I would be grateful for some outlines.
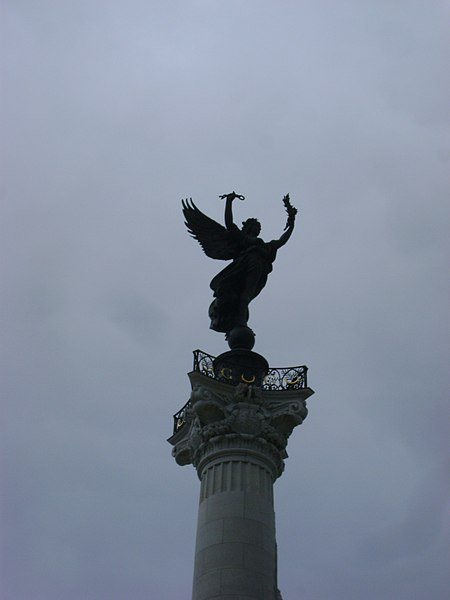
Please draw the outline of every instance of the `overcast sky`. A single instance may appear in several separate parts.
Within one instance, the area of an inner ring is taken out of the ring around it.
[[[247,198],[235,206],[236,222],[257,216],[265,240],[280,236],[286,220],[281,198],[288,192],[299,211],[295,233],[278,257],[266,288],[250,307],[250,325],[258,335],[255,349],[276,366],[307,364],[312,395],[309,416],[290,438],[285,472],[275,485],[280,590],[286,600],[443,600],[448,598],[448,356],[449,99],[449,2],[438,0],[38,0],[2,0],[2,47],[1,307],[2,315],[2,597],[6,600],[190,600],[199,485],[193,466],[178,467],[171,456],[172,416],[189,398],[192,352],[196,347],[215,355],[227,350],[224,337],[208,329],[209,281],[224,264],[207,258],[184,228],[180,199],[191,196],[202,211],[223,223],[223,202],[217,197],[233,190]]]

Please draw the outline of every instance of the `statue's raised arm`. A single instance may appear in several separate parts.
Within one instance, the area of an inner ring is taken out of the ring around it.
[[[295,218],[298,212],[296,208],[290,203],[290,199],[289,194],[286,194],[283,199],[283,202],[285,206],[288,216],[285,228],[283,233],[279,239],[271,242],[273,244],[278,248],[282,247],[288,241],[291,236],[294,229],[295,223]]]
[[[244,201],[245,197],[242,195],[237,195],[234,191],[229,194],[225,194],[220,196],[221,199],[226,199],[225,216],[225,224],[228,230],[231,230],[236,227],[233,220],[232,209],[232,204],[233,200],[237,198]]]

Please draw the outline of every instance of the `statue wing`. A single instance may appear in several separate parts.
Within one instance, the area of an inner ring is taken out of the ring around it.
[[[199,243],[207,256],[214,259],[227,260],[234,259],[237,255],[239,250],[240,230],[234,225],[233,229],[229,230],[206,215],[197,208],[191,200],[182,201],[185,223],[191,236],[195,238]]]

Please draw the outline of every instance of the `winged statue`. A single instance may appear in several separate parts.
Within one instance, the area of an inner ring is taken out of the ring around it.
[[[188,232],[198,241],[207,256],[214,259],[232,261],[211,280],[210,287],[213,292],[214,299],[209,308],[210,328],[216,331],[225,333],[228,340],[233,331],[244,328],[248,329],[249,304],[261,291],[265,285],[278,251],[289,239],[293,231],[297,209],[291,205],[289,195],[284,196],[283,201],[288,216],[284,231],[279,239],[266,242],[259,237],[261,226],[257,219],[250,218],[243,222],[240,229],[233,221],[232,203],[236,199],[244,200],[244,197],[233,192],[219,197],[225,200],[225,227],[201,212],[191,199],[182,201],[183,211]]]

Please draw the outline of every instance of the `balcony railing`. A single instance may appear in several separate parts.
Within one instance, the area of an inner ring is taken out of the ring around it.
[[[279,391],[300,389],[307,387],[307,366],[297,366],[295,367],[286,367],[270,368],[262,383],[262,388],[266,390],[274,390]],[[230,384],[230,380],[215,373],[214,366],[215,357],[200,350],[194,350],[194,355],[193,370],[213,379]],[[189,400],[174,416],[174,434],[182,428],[186,421],[186,412],[189,408],[191,404]]]
[[[173,434],[174,434],[182,428],[186,421],[186,411],[190,406],[191,403],[189,399],[184,406],[173,416],[174,421]]]
[[[307,366],[303,366],[287,367],[278,367],[270,368],[263,380],[262,384],[262,388],[268,390],[279,390],[277,391],[299,389],[307,387]],[[216,375],[214,368],[214,363],[215,357],[200,350],[194,350],[194,359],[193,370],[201,373],[211,378],[228,383],[227,379]]]

